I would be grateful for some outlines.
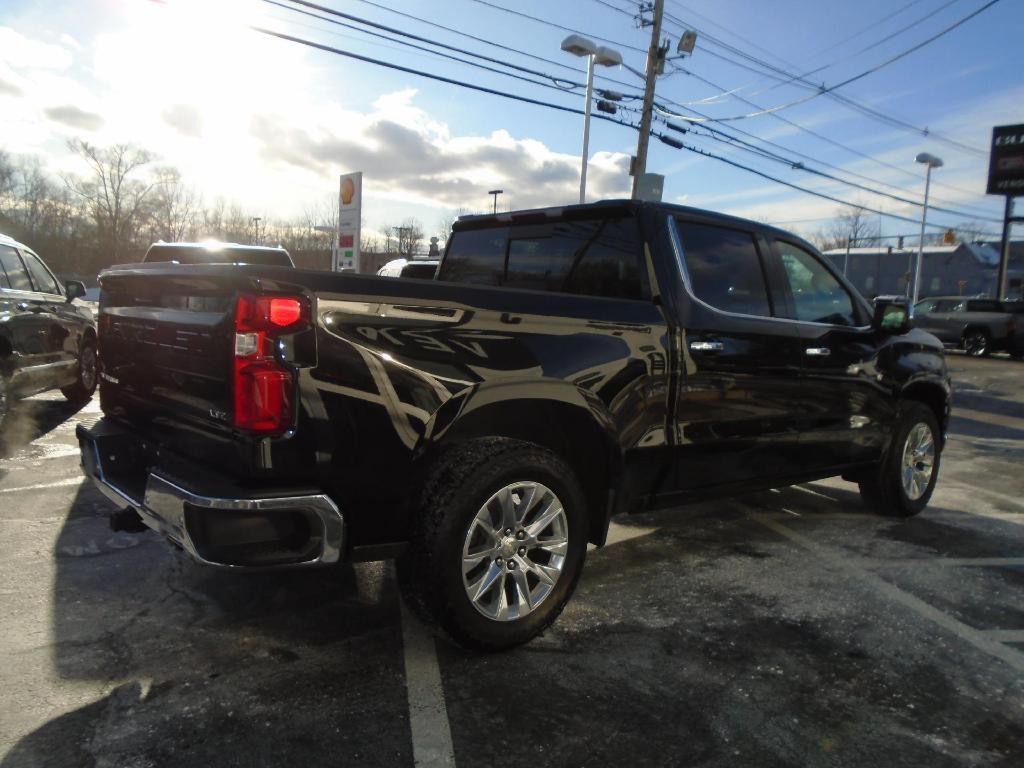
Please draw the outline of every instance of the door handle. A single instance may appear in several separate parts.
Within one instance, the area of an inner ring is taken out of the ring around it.
[[[696,352],[719,352],[724,350],[724,343],[717,341],[692,341],[689,345],[690,350]]]
[[[22,301],[16,304],[16,308],[21,311],[28,311],[30,308],[30,303]]]
[[[805,349],[805,354],[809,356],[825,357],[830,355],[830,349],[827,347],[810,347]]]

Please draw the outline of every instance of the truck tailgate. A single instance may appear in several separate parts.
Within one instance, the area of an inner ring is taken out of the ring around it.
[[[224,424],[229,418],[232,405],[231,382],[234,286],[206,278],[119,275],[104,278],[100,315],[100,354],[103,361],[102,392],[104,410],[121,409],[154,417],[171,414],[188,422],[209,426]]]

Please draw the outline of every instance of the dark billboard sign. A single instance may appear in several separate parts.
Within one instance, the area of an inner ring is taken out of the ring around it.
[[[990,162],[987,190],[987,194],[1012,195],[1024,195],[1024,124],[1008,126],[999,126],[993,128]]]

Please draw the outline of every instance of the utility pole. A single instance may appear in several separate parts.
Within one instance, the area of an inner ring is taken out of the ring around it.
[[[663,52],[661,46],[661,33],[665,0],[655,0],[653,12],[652,32],[646,67],[646,81],[642,114],[640,125],[636,157],[633,169],[632,198],[636,198],[640,179],[646,171],[649,138],[653,114],[653,103],[657,76],[661,67]]]

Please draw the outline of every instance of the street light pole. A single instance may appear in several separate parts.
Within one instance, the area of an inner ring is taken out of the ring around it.
[[[584,205],[585,201],[587,171],[589,152],[589,138],[593,85],[593,78],[595,55],[591,54],[587,58],[587,82],[585,100],[585,111],[583,137],[579,203]]]
[[[933,168],[942,167],[943,161],[939,158],[928,153],[921,153],[916,156],[916,162],[926,164],[926,182],[919,245],[913,280],[913,289],[909,311],[911,318],[914,312],[914,307],[918,301],[922,268],[924,243],[930,185],[930,175]]]
[[[583,140],[581,170],[579,203],[585,203],[587,169],[589,153],[589,135],[592,106],[594,68],[595,64],[605,66],[615,66],[623,64],[621,54],[613,49],[602,46],[598,46],[591,40],[576,34],[571,34],[561,42],[561,49],[576,56],[587,58],[587,81],[585,99]]]
[[[493,196],[493,206],[492,213],[496,215],[497,196],[503,193],[504,190],[498,189],[488,191],[487,195],[488,194]]]

